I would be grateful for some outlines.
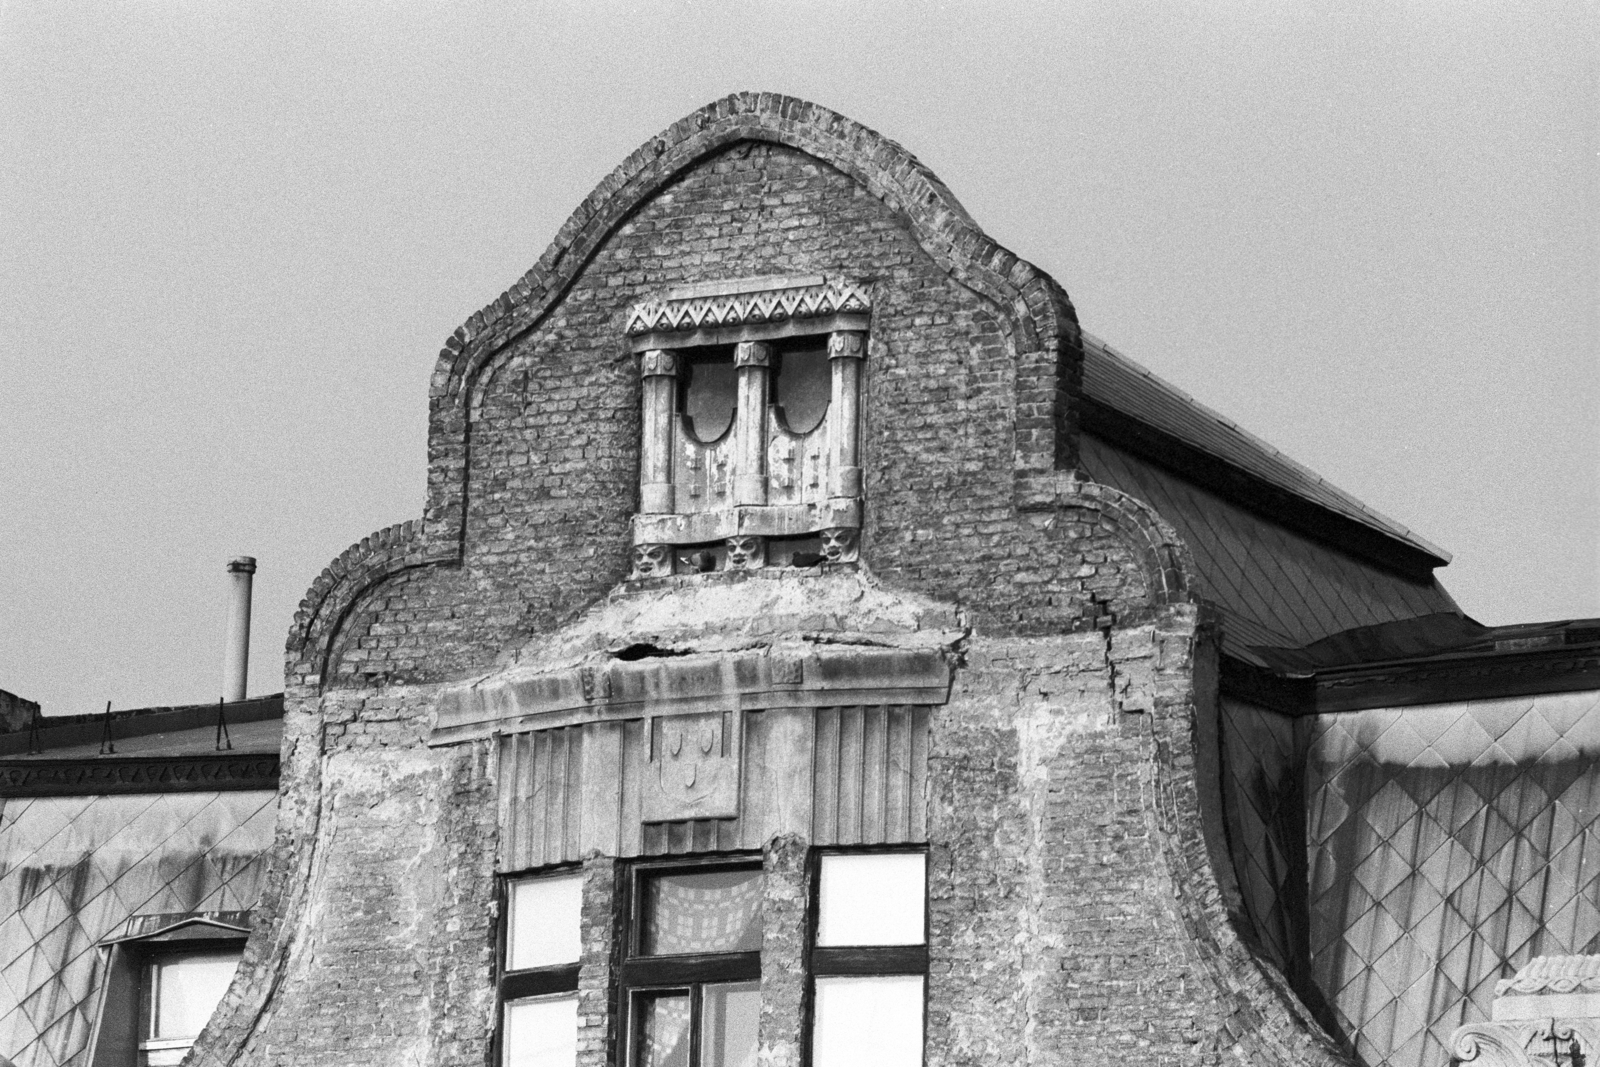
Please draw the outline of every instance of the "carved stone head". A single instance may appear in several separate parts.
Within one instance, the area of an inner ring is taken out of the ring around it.
[[[840,527],[824,529],[820,533],[822,554],[829,563],[848,562],[856,561],[858,554],[858,531],[852,528]]]
[[[765,538],[757,536],[737,536],[726,539],[727,553],[726,561],[728,570],[757,569],[765,565],[766,549]]]
[[[671,574],[670,547],[664,544],[640,544],[633,548],[633,569],[629,576],[630,580],[635,579],[666,576]]]

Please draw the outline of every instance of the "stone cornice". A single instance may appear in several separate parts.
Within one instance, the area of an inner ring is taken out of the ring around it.
[[[441,694],[431,744],[458,743],[497,733],[556,727],[594,721],[711,711],[874,704],[944,704],[949,698],[951,671],[946,654],[940,650],[894,649],[840,646],[781,651],[766,649],[609,662],[557,671],[499,675],[468,685],[449,688]]]

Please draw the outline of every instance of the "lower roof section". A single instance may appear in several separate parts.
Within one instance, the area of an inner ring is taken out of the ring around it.
[[[1441,613],[1398,622],[1353,629],[1300,648],[1253,648],[1254,660],[1224,655],[1221,680],[1226,691],[1285,714],[1303,715],[1387,707],[1410,707],[1448,702],[1600,690],[1600,620],[1591,619],[1487,628],[1457,614]]]
[[[88,796],[117,794],[276,790],[278,782],[283,709],[282,694],[236,702],[144,709],[95,715],[35,719],[25,727],[0,735],[0,797]]]

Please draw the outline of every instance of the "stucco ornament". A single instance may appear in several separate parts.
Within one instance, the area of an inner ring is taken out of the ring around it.
[[[670,546],[662,544],[641,544],[633,548],[633,569],[629,576],[630,580],[671,575],[671,557]]]
[[[852,562],[858,558],[858,530],[846,527],[838,527],[821,530],[821,549],[823,555],[829,563]]]
[[[1600,1050],[1600,955],[1535,957],[1511,978],[1497,983],[1490,1021],[1461,1026],[1452,1035],[1451,1050],[1457,1063],[1474,1067],[1574,1067],[1591,1062]]]
[[[1596,1041],[1600,1034],[1593,1025],[1557,1019],[1513,1023],[1495,1022],[1459,1027],[1452,1037],[1451,1050],[1456,1063],[1475,1067],[1569,1067],[1590,1062],[1600,1046]]]
[[[732,722],[720,714],[667,716],[654,719],[651,728],[655,735],[644,784],[641,813],[645,821],[676,821],[685,819],[734,817],[738,812],[739,758],[737,732],[729,729]]]
[[[766,538],[755,536],[738,536],[726,539],[727,553],[727,570],[755,570],[765,565],[766,555]]]

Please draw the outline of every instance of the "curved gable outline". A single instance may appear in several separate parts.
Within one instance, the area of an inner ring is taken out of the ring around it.
[[[1074,467],[1081,356],[1080,331],[1070,299],[1053,278],[988,238],[939,179],[900,145],[838,113],[790,96],[747,92],[727,96],[679,120],[628,156],[573,212],[536,265],[501,296],[468,319],[444,344],[431,379],[428,494],[423,530],[430,558],[460,558],[464,534],[473,385],[497,354],[549,314],[600,247],[644,202],[704,158],[740,141],[767,141],[805,152],[847,174],[905,219],[918,244],[954,279],[1010,312],[1017,351],[1014,467],[1019,507],[1048,507],[1054,494],[1052,473]]]

